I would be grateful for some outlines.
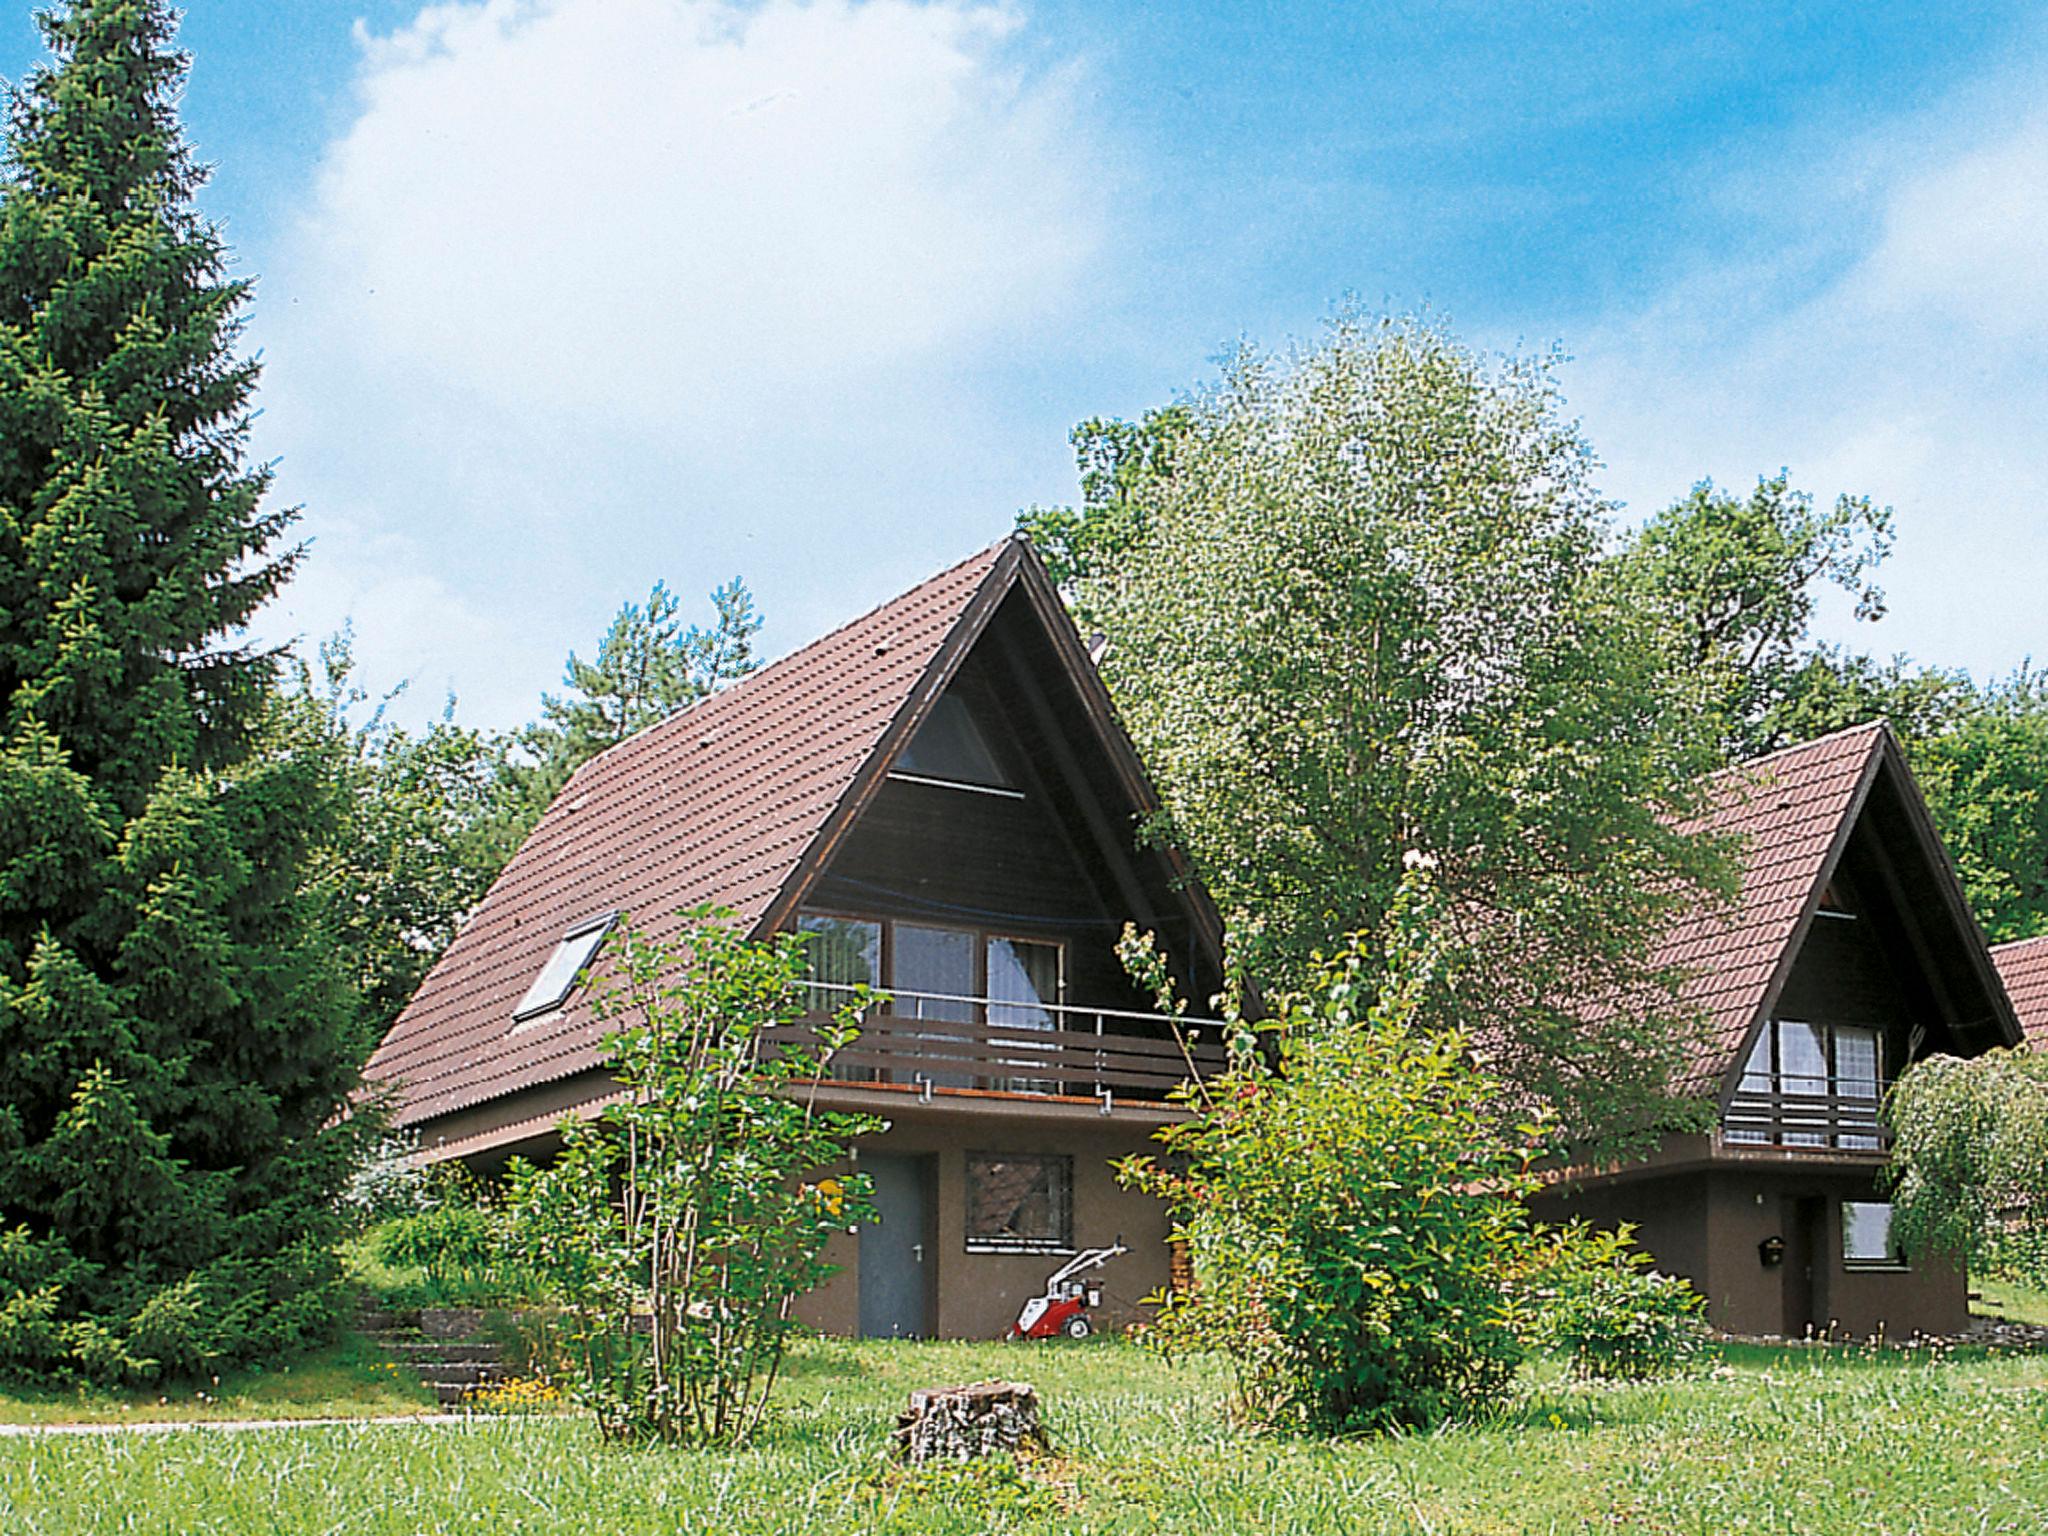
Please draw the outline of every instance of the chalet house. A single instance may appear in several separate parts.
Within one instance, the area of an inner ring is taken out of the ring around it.
[[[1745,880],[1733,912],[1699,916],[1672,933],[1663,958],[1688,968],[1691,996],[1710,1026],[1689,1090],[1714,1099],[1717,1124],[1706,1134],[1667,1137],[1652,1159],[1622,1167],[1570,1170],[1536,1201],[1539,1216],[1637,1223],[1639,1239],[1665,1270],[1686,1276],[1706,1295],[1713,1324],[1738,1334],[1801,1336],[1830,1329],[1858,1337],[1956,1331],[1968,1322],[1965,1277],[1951,1263],[1903,1259],[1893,1241],[1881,1177],[1887,1154],[1878,1108],[1890,1080],[1909,1063],[1934,1052],[1965,1056],[2021,1041],[2021,1027],[1894,736],[1880,723],[1838,733],[1731,769],[1714,780],[1704,824],[1745,838]],[[2008,985],[2048,1013],[2048,945],[2031,961],[2002,962]]]
[[[996,1337],[1065,1253],[1123,1238],[1132,1250],[1106,1273],[1111,1326],[1169,1277],[1163,1211],[1116,1186],[1108,1166],[1178,1113],[1165,1098],[1190,1065],[1166,1020],[1146,1011],[1112,952],[1127,919],[1158,933],[1195,1000],[1219,989],[1222,939],[1215,911],[1178,859],[1135,835],[1157,801],[1079,637],[1030,546],[1009,539],[590,761],[574,775],[390,1031],[368,1066],[429,1158],[459,1158],[482,1170],[552,1151],[564,1116],[593,1117],[618,1096],[579,976],[622,913],[658,933],[700,902],[729,906],[752,932],[808,931],[821,1004],[853,982],[884,987],[895,999],[837,1064],[822,1101],[881,1113],[891,1128],[857,1148],[883,1217],[837,1243],[838,1274],[806,1304],[809,1321],[841,1334]],[[2000,947],[2001,982],[1894,738],[1882,725],[1841,732],[1718,777],[1704,824],[1745,837],[1746,878],[1733,911],[1700,915],[1671,934],[1665,958],[1683,966],[1710,1031],[1686,1089],[1715,1101],[1712,1131],[1668,1138],[1647,1162],[1564,1171],[1536,1202],[1540,1217],[1633,1222],[1662,1267],[1695,1281],[1717,1326],[1746,1335],[1950,1331],[1966,1322],[1965,1278],[1950,1264],[1902,1260],[1890,1238],[1880,1097],[1902,1066],[1934,1051],[1967,1055],[2022,1039],[2007,988],[2048,1029],[2048,942]],[[1192,1058],[1203,1071],[1219,1062],[1213,1030]]]
[[[2024,1031],[2028,1045],[2035,1050],[2048,1049],[2048,935],[1993,946],[1990,952]]]
[[[880,1112],[891,1128],[856,1150],[884,1219],[839,1242],[841,1271],[808,1303],[809,1321],[844,1334],[991,1337],[1002,1333],[1065,1253],[1123,1238],[1133,1250],[1104,1273],[1110,1325],[1168,1278],[1164,1212],[1115,1186],[1108,1160],[1146,1147],[1188,1065],[1166,1020],[1147,1012],[1112,950],[1127,919],[1158,934],[1190,999],[1209,998],[1221,985],[1221,925],[1175,855],[1140,844],[1136,825],[1158,802],[1052,583],[1025,541],[1002,542],[597,757],[575,773],[389,1032],[367,1073],[396,1091],[398,1125],[416,1133],[427,1158],[460,1158],[487,1172],[513,1155],[547,1156],[564,1116],[593,1116],[617,1096],[585,992],[574,984],[621,913],[657,934],[697,903],[726,905],[750,931],[808,930],[819,993],[865,981],[895,999],[838,1064],[820,1102]]]

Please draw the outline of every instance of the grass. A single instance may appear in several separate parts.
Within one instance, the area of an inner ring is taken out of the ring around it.
[[[0,1424],[184,1422],[245,1419],[359,1417],[435,1412],[434,1396],[413,1375],[395,1367],[366,1342],[352,1338],[276,1370],[248,1369],[218,1379],[129,1394],[12,1387],[0,1392]]]
[[[2036,1325],[2048,1325],[2048,1293],[2011,1282],[1972,1277],[1972,1284],[1982,1298],[1972,1306],[1973,1314],[2012,1322]]]
[[[1732,1531],[1871,1535],[2048,1530],[2048,1355],[1991,1354],[1941,1360],[1797,1349],[1731,1349],[1707,1376],[1639,1388],[1597,1389],[1539,1376],[1511,1412],[1433,1433],[1339,1443],[1289,1443],[1231,1432],[1222,1416],[1223,1379],[1213,1368],[1169,1368],[1121,1342],[1025,1346],[818,1342],[793,1360],[783,1414],[766,1438],[738,1453],[603,1449],[581,1418],[481,1419],[456,1428],[339,1426],[231,1435],[146,1435],[0,1443],[0,1501],[9,1534],[349,1531],[354,1536],[455,1532],[875,1533],[1373,1533],[1468,1536],[1595,1531],[1710,1536]],[[993,1376],[1031,1379],[1046,1402],[1057,1456],[1024,1474],[996,1465],[904,1478],[889,1461],[886,1429],[910,1388]]]

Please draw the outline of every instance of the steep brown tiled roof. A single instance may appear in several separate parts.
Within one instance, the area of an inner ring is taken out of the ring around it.
[[[1846,730],[1724,770],[1711,780],[1707,808],[1689,828],[1743,837],[1745,853],[1741,894],[1731,909],[1694,915],[1674,930],[1658,953],[1660,963],[1684,967],[1690,974],[1684,997],[1703,1012],[1709,1028],[1689,1091],[1708,1089],[1720,1081],[1765,1001],[1809,904],[1816,896],[1830,856],[1849,829],[1851,810],[1883,744],[1885,726],[1873,724]]]
[[[1990,954],[2026,1034],[2027,1043],[2036,1050],[2048,1050],[2048,935],[1991,946]]]
[[[1008,539],[589,761],[572,777],[400,1016],[365,1069],[369,1082],[399,1086],[398,1124],[408,1125],[597,1067],[601,1034],[583,997],[514,1031],[512,1010],[571,924],[604,913],[627,910],[656,933],[681,909],[708,902],[732,907],[749,926],[764,918],[837,811],[890,726],[923,694],[919,686],[991,577],[1013,568],[1019,554]]]

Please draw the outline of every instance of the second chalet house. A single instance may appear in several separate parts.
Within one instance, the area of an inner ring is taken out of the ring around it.
[[[418,1133],[424,1153],[491,1169],[516,1153],[545,1157],[563,1116],[596,1114],[617,1095],[585,997],[573,984],[619,913],[657,933],[696,903],[729,906],[752,932],[807,929],[820,985],[869,982],[893,994],[889,1016],[873,1019],[822,1098],[887,1115],[892,1128],[857,1151],[883,1217],[831,1256],[845,1267],[807,1306],[810,1321],[837,1333],[997,1337],[1066,1253],[1123,1238],[1133,1250],[1105,1272],[1107,1322],[1126,1320],[1169,1271],[1162,1209],[1115,1186],[1108,1160],[1146,1147],[1188,1065],[1165,1020],[1147,1012],[1113,952],[1126,920],[1155,932],[1180,968],[1184,997],[1209,998],[1221,985],[1221,928],[1213,908],[1173,855],[1140,846],[1136,824],[1158,804],[1055,588],[1026,542],[1011,538],[593,759],[571,779],[389,1032],[366,1074],[398,1090],[398,1125]]]
[[[1966,1057],[2021,1042],[2020,1023],[1891,730],[1877,723],[1828,736],[1724,771],[1714,782],[1704,825],[1744,840],[1744,884],[1733,911],[1699,916],[1670,935],[1662,958],[1690,971],[1690,994],[1709,1030],[1687,1090],[1713,1099],[1716,1125],[1704,1134],[1667,1137],[1655,1157],[1619,1168],[1572,1170],[1536,1202],[1539,1216],[1637,1223],[1639,1240],[1666,1271],[1687,1276],[1706,1297],[1714,1325],[1744,1335],[1952,1333],[1968,1323],[1966,1277],[1949,1262],[1904,1260],[1892,1239],[1882,1176],[1887,1157],[1879,1107],[1888,1084],[1910,1063],[1937,1052]],[[2048,946],[2042,947],[2039,1003],[2048,1005]]]
[[[368,1066],[429,1158],[458,1157],[483,1170],[553,1149],[562,1117],[596,1115],[617,1096],[585,997],[573,984],[620,913],[656,931],[699,902],[729,906],[752,931],[809,930],[819,986],[872,982],[895,998],[841,1062],[826,1098],[887,1115],[892,1128],[858,1149],[884,1218],[838,1244],[840,1271],[805,1307],[809,1321],[836,1333],[997,1337],[1064,1254],[1124,1238],[1132,1250],[1105,1275],[1112,1325],[1169,1276],[1163,1211],[1115,1186],[1108,1160],[1147,1147],[1190,1060],[1123,975],[1112,946],[1127,919],[1159,934],[1195,1000],[1219,989],[1222,933],[1212,906],[1172,854],[1140,845],[1135,828],[1157,802],[1074,627],[1029,545],[1009,539],[594,759],[574,775],[395,1024]],[[1890,1237],[1879,1104],[1887,1083],[1913,1059],[2018,1043],[2021,1028],[1895,741],[1878,725],[1841,733],[1731,770],[1716,781],[1707,824],[1745,838],[1746,876],[1737,907],[1683,924],[1667,941],[1711,1030],[1685,1090],[1713,1100],[1717,1124],[1627,1168],[1567,1170],[1537,1202],[1540,1216],[1633,1222],[1660,1265],[1698,1285],[1718,1326],[1745,1335],[1952,1331],[1966,1321],[1965,1278],[1947,1263],[1903,1263]],[[2048,1015],[2048,943],[1999,951],[2012,992]],[[1219,1063],[1213,1034],[1193,1052],[1202,1071]]]

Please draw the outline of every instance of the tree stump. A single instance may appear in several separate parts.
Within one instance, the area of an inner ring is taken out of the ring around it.
[[[911,1464],[948,1460],[961,1462],[996,1453],[1013,1453],[1027,1445],[1043,1450],[1048,1442],[1039,1421],[1039,1404],[1033,1387],[1023,1383],[991,1381],[964,1386],[918,1390],[910,1394],[909,1408],[899,1415],[894,1437]]]

